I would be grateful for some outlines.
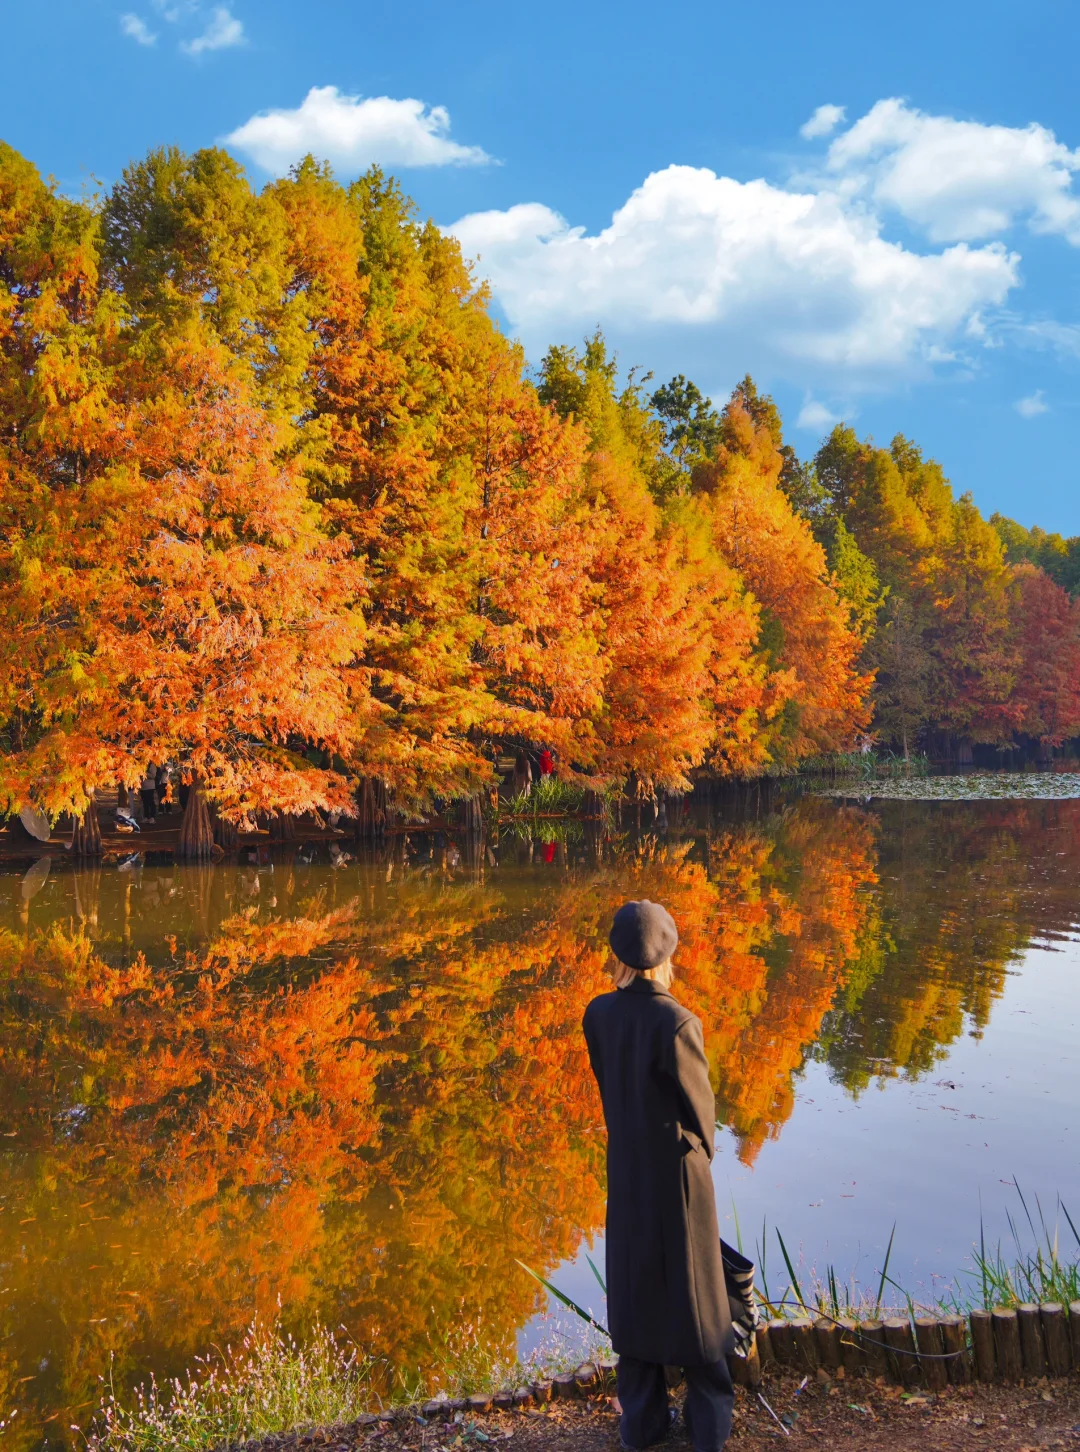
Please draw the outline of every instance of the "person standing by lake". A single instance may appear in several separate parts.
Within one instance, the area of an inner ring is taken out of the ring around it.
[[[582,1021],[591,1064],[599,1088],[608,1132],[606,1250],[609,1329],[619,1359],[617,1380],[622,1446],[640,1450],[665,1438],[672,1424],[664,1366],[682,1366],[687,1385],[683,1416],[696,1452],[720,1452],[730,1433],[734,1391],[726,1359],[734,1344],[710,1166],[714,1151],[715,1107],[699,1020],[670,993],[678,934],[674,920],[663,906],[644,900],[625,903],[615,915],[608,941],[615,956],[614,990],[590,1001]]]
[[[156,821],[157,809],[157,767],[152,762],[147,768],[140,786],[140,790],[144,820],[149,821]]]

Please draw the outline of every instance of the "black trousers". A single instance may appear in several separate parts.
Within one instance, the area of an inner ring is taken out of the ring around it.
[[[620,1433],[623,1444],[635,1449],[646,1448],[666,1437],[670,1426],[667,1385],[663,1366],[619,1356],[617,1372],[617,1392],[621,1408]],[[696,1452],[720,1452],[730,1434],[733,1405],[733,1387],[726,1359],[710,1364],[683,1368],[687,1389],[684,1407],[684,1422]]]
[[[141,795],[144,817],[147,821],[156,819],[157,805],[156,789],[149,789],[141,788]]]

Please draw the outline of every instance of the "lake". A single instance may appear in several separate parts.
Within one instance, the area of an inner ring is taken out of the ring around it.
[[[776,1228],[806,1280],[827,1271],[875,1289],[894,1222],[890,1275],[915,1297],[931,1298],[967,1270],[983,1214],[988,1237],[1008,1239],[1007,1210],[1023,1217],[1014,1183],[1055,1222],[1058,1194],[1080,1226],[1080,800],[1029,795],[1022,797],[858,800],[756,792],[670,811],[665,832],[600,832],[573,823],[563,841],[505,832],[479,854],[433,834],[391,838],[384,849],[332,864],[325,846],[255,850],[238,865],[177,867],[145,857],[76,870],[58,861],[0,875],[0,1418],[17,1405],[15,1445],[63,1442],[70,1423],[87,1424],[111,1364],[118,1384],[184,1368],[213,1346],[237,1341],[256,1312],[300,1331],[318,1317],[404,1366],[428,1365],[450,1341],[473,1336],[509,1355],[547,1333],[542,1294],[515,1262],[522,1259],[602,1316],[604,1303],[584,1255],[602,1256],[605,1141],[579,1025],[585,1003],[607,987],[606,927],[621,900],[644,896],[666,903],[681,928],[676,994],[702,1017],[722,1130],[714,1170],[724,1236],[765,1247],[765,1273],[774,1295],[787,1283]]]

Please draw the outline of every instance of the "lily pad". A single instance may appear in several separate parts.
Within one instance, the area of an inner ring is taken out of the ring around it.
[[[855,798],[863,800],[886,799],[931,801],[1034,800],[1063,800],[1080,798],[1080,772],[987,772],[931,777],[889,778],[876,781],[856,780],[838,780],[816,790],[815,795],[832,797]]]

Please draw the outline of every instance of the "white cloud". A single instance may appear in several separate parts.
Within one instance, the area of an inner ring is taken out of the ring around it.
[[[1018,258],[996,243],[974,249],[962,244],[924,255],[882,237],[880,223],[866,207],[831,191],[785,190],[762,180],[743,183],[706,170],[674,165],[649,176],[597,235],[588,235],[539,202],[466,216],[451,228],[491,282],[506,315],[532,349],[599,321],[616,336],[681,326],[684,349],[692,333],[718,370],[748,359],[812,387],[824,369],[860,387],[931,366],[930,358],[984,310],[999,306],[1017,281]]]
[[[1041,351],[1053,351],[1069,358],[1080,358],[1080,324],[1064,322],[1049,318],[1025,319],[1015,314],[1006,314],[997,320],[994,332],[998,347],[1012,341],[1023,347]]]
[[[143,46],[152,46],[156,43],[157,37],[137,14],[127,13],[121,16],[120,23],[122,33]]]
[[[809,398],[804,404],[795,422],[798,428],[818,433],[822,433],[830,429],[842,420],[840,416],[835,414],[822,402]]]
[[[826,166],[833,183],[844,196],[865,198],[878,209],[894,209],[937,242],[972,240],[998,235],[1018,221],[1026,220],[1034,231],[1060,233],[1080,246],[1080,201],[1071,191],[1073,173],[1080,168],[1080,152],[1071,151],[1048,129],[1034,123],[1020,129],[928,115],[894,98],[882,100],[830,145]]]
[[[1022,398],[1016,402],[1014,406],[1016,410],[1022,417],[1029,419],[1048,412],[1049,406],[1044,399],[1042,389],[1035,391],[1032,395]]]
[[[198,0],[152,0],[154,6],[165,21],[169,23],[176,23],[187,15],[195,15],[198,10]]]
[[[197,56],[209,51],[214,51],[241,45],[246,41],[242,22],[232,15],[227,7],[217,6],[213,11],[209,24],[203,33],[192,40],[181,43],[181,49],[188,55]],[[167,13],[167,18],[173,17]]]
[[[224,139],[269,171],[280,175],[309,152],[345,170],[360,171],[373,164],[396,166],[477,165],[491,160],[481,148],[460,145],[449,138],[450,116],[443,106],[429,107],[416,99],[366,98],[341,94],[335,86],[313,87],[298,108],[271,110],[254,116]]]
[[[800,129],[800,135],[805,139],[815,139],[829,135],[845,120],[846,108],[830,103],[819,105],[810,118]]]

